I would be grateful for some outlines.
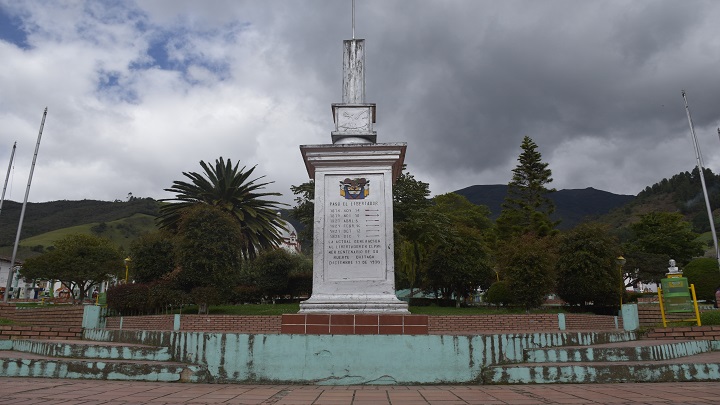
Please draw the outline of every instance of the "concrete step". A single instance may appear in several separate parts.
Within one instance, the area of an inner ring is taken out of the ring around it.
[[[524,360],[528,363],[546,363],[551,362],[555,363],[572,362],[606,362],[667,360],[709,352],[712,348],[711,341],[703,340],[673,341],[647,341],[635,341],[601,344],[589,346],[561,347],[533,349],[525,349],[524,354]]]
[[[491,366],[483,370],[481,381],[485,384],[516,384],[579,383],[655,382],[714,381],[720,381],[720,352],[707,352],[690,356],[658,361],[579,362],[569,363],[531,363]]]
[[[12,340],[12,346],[6,349],[22,352],[32,353],[45,356],[54,357],[81,358],[136,361],[168,361],[173,360],[168,348],[134,344],[107,342],[100,343],[89,341],[71,341],[67,340],[59,341],[26,339],[28,340]]]
[[[15,351],[0,351],[0,377],[33,377],[56,378],[108,380],[135,381],[168,382],[209,382],[209,371],[204,367],[180,363],[163,361],[131,360],[117,360],[86,358],[68,358],[45,356],[32,353]]]

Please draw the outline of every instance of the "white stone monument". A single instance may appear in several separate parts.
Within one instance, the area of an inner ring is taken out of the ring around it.
[[[300,303],[300,313],[364,313],[409,314],[406,304],[395,296],[394,269],[393,216],[392,187],[402,168],[406,147],[406,143],[377,143],[374,128],[376,105],[365,103],[364,58],[364,39],[344,40],[343,69],[343,103],[332,104],[335,131],[331,132],[332,144],[299,146],[310,178],[315,180],[314,241],[313,266],[313,292],[309,299]]]

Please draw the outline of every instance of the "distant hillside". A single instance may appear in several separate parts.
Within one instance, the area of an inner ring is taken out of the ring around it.
[[[595,219],[607,213],[632,201],[636,197],[629,195],[620,195],[592,188],[572,189],[560,190],[549,195],[550,199],[554,202],[556,209],[553,219],[562,221],[559,227],[561,229],[570,229],[587,219]],[[497,219],[501,211],[501,205],[507,193],[507,185],[474,185],[454,192],[466,197],[470,201],[476,204],[485,205],[491,210],[491,219]]]
[[[649,212],[680,212],[692,223],[694,232],[705,233],[709,228],[698,172],[696,168],[691,172],[683,172],[648,187],[636,196],[615,194],[591,188],[562,190],[549,194],[556,206],[555,219],[562,219],[560,229],[569,229],[587,219],[594,219],[609,224],[620,231],[626,230],[627,225],[636,221],[640,216]],[[28,204],[26,212],[18,257],[23,258],[40,253],[57,239],[69,233],[80,232],[97,234],[108,238],[127,250],[131,241],[142,233],[155,229],[154,218],[158,215],[159,202],[150,198],[132,198],[128,201],[111,202],[91,200],[73,201],[58,201]],[[507,192],[507,185],[475,185],[455,191],[474,203],[488,206],[493,220],[499,216],[502,204]],[[0,256],[10,256],[14,242],[21,208],[21,203],[5,200],[0,215]],[[717,222],[720,211],[720,177],[707,169],[704,173],[711,200],[711,207],[715,210],[716,228],[720,229]],[[290,209],[281,210],[281,216],[300,231],[303,225],[289,216]]]
[[[27,203],[21,239],[39,235],[48,232],[70,227],[87,224],[109,222],[141,214],[152,216],[157,216],[159,203],[151,198],[133,198],[125,202],[112,202],[91,200],[71,201],[66,200],[40,203]],[[0,214],[0,246],[12,246],[15,240],[22,204],[11,201],[5,201]]]
[[[651,186],[646,187],[635,199],[626,205],[609,213],[603,217],[602,221],[611,224],[615,228],[622,228],[635,221],[642,215],[651,212],[677,212],[682,214],[687,221],[691,223],[694,231],[698,233],[703,233],[709,231],[710,227],[698,169],[696,167],[693,171],[680,173],[668,179],[663,179]],[[716,175],[709,169],[704,169],[704,176],[716,227],[718,230],[718,209],[720,209],[720,176]]]
[[[18,255],[20,260],[42,253],[57,240],[71,233],[93,234],[109,239],[127,252],[132,241],[144,233],[156,230],[155,218],[157,217],[160,203],[152,198],[134,198],[125,202],[112,202],[92,200],[70,201],[58,201],[39,203],[29,203],[26,210]],[[6,201],[0,214],[0,256],[11,256],[16,235],[21,207],[21,203]],[[293,225],[299,232],[302,228],[302,224],[290,217],[289,210],[280,210],[281,217]]]
[[[157,230],[154,216],[139,213],[128,217],[110,222],[90,223],[61,229],[22,239],[21,244],[25,246],[32,247],[41,246],[45,247],[52,246],[55,241],[73,233],[93,234],[108,239],[116,245],[128,250],[131,242],[139,236],[145,233]]]

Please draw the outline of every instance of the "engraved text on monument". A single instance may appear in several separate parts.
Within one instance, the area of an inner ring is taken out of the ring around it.
[[[324,262],[326,278],[331,280],[358,279],[384,279],[386,263],[385,240],[385,212],[383,175],[377,174],[358,177],[348,177],[340,175],[325,175],[325,197]]]

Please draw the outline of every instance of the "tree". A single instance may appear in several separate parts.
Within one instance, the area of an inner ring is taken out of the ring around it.
[[[702,255],[704,251],[702,242],[696,240],[698,235],[692,231],[689,223],[684,220],[682,215],[678,213],[658,212],[652,212],[642,216],[638,222],[631,225],[632,236],[630,241],[626,246],[627,252],[642,252],[657,255],[666,255],[675,260],[681,266],[688,262],[694,257]]]
[[[292,217],[303,223],[304,228],[299,232],[298,237],[303,243],[304,250],[312,252],[314,235],[314,181],[310,180],[297,186],[291,186],[291,190],[296,196],[295,201],[297,205],[292,208],[291,213]]]
[[[292,254],[280,248],[261,252],[256,258],[249,263],[248,270],[251,279],[259,289],[263,296],[270,299],[288,293],[288,288],[291,273],[302,268],[303,256],[296,254]]]
[[[527,233],[516,237],[504,244],[503,250],[498,253],[499,268],[508,281],[510,289],[514,296],[513,302],[523,305],[527,310],[538,307],[543,303],[545,295],[553,291],[555,284],[555,267],[557,259],[556,249],[556,242],[554,237],[538,237],[531,233]]]
[[[178,226],[176,257],[180,270],[177,276],[177,282],[183,291],[190,292],[197,287],[212,287],[220,291],[223,296],[229,297],[230,291],[238,279],[243,259],[243,234],[234,217],[226,211],[218,207],[205,204],[200,204],[194,207],[186,209],[181,216]],[[202,309],[207,302],[197,302]]]
[[[626,248],[627,253],[623,257],[627,260],[623,268],[624,276],[626,280],[626,286],[635,286],[640,281],[647,282],[659,282],[665,275],[668,271],[668,263],[670,259],[670,255],[643,252],[638,250],[628,250],[632,248]]]
[[[464,197],[454,193],[449,193],[432,198],[434,204],[429,210],[432,217],[444,224],[435,231],[433,242],[427,254],[427,277],[429,285],[437,291],[442,291],[444,297],[455,296],[458,306],[461,299],[473,293],[480,287],[486,288],[491,284],[494,274],[490,265],[490,255],[486,243],[486,234],[491,228],[492,224],[488,218],[489,211],[486,207],[473,204]]]
[[[559,257],[557,263],[557,286],[556,291],[563,300],[572,305],[586,306],[590,301],[595,305],[614,305],[619,304],[621,295],[624,290],[624,285],[616,259],[621,254],[617,240],[610,235],[606,226],[592,223],[586,223],[580,225],[562,237],[559,246]]]
[[[413,175],[406,171],[405,165],[403,165],[403,170],[393,186],[393,214],[395,222],[403,222],[409,219],[415,213],[431,206],[430,196],[429,184],[415,179]]]
[[[158,280],[163,276],[171,272],[174,268],[175,253],[171,235],[165,232],[160,231],[143,235],[131,243],[130,252],[130,256],[132,260],[132,278],[137,282],[143,283]]]
[[[430,193],[428,184],[415,179],[403,165],[403,171],[393,186],[393,213],[395,240],[395,265],[396,285],[405,284],[410,288],[412,297],[414,288],[423,283],[427,272],[427,263],[428,253],[444,236],[443,230],[447,228],[447,217],[439,216],[429,210],[432,204],[428,197]]]
[[[458,308],[462,299],[476,292],[479,286],[486,287],[490,285],[494,273],[489,265],[488,254],[481,239],[474,235],[457,233],[444,242],[436,246],[429,259],[427,276],[429,285],[435,290],[442,292],[443,297],[449,298],[454,295]]]
[[[59,240],[54,243],[55,249],[41,255],[26,260],[21,270],[22,277],[27,280],[39,279],[50,280],[58,280],[74,294],[76,287],[79,292],[78,298],[81,302],[92,288],[124,272],[123,257],[109,240],[90,235],[78,234],[71,234]]]
[[[530,137],[525,136],[521,144],[522,152],[517,159],[519,163],[513,171],[512,181],[508,185],[508,193],[503,204],[501,213],[497,221],[498,232],[502,239],[507,239],[524,233],[531,232],[539,236],[545,236],[553,233],[558,223],[551,220],[550,216],[554,211],[554,203],[546,196],[550,193],[556,191],[554,188],[548,189],[547,185],[552,182],[551,173],[547,163],[542,162],[542,156],[537,150],[537,146]]]
[[[210,166],[203,161],[199,162],[205,173],[182,172],[192,182],[175,181],[172,187],[164,190],[176,193],[176,198],[160,200],[166,202],[176,201],[174,203],[162,205],[160,209],[159,224],[161,228],[172,231],[177,229],[183,212],[190,207],[200,204],[213,206],[231,215],[240,226],[242,237],[241,245],[243,257],[254,257],[260,250],[279,246],[282,240],[279,229],[283,229],[282,222],[277,214],[279,207],[285,204],[263,198],[269,196],[279,196],[279,193],[263,193],[257,192],[273,182],[255,183],[263,177],[249,180],[256,166],[246,171],[244,167],[238,170],[239,162],[233,166],[229,158],[226,163],[222,157],[217,159],[214,166]]]
[[[447,242],[451,225],[448,218],[444,214],[439,214],[428,209],[422,209],[407,217],[404,222],[395,223],[396,236],[395,241],[395,265],[397,285],[405,281],[410,289],[412,298],[414,287],[427,285],[428,260],[435,248],[439,245]]]

